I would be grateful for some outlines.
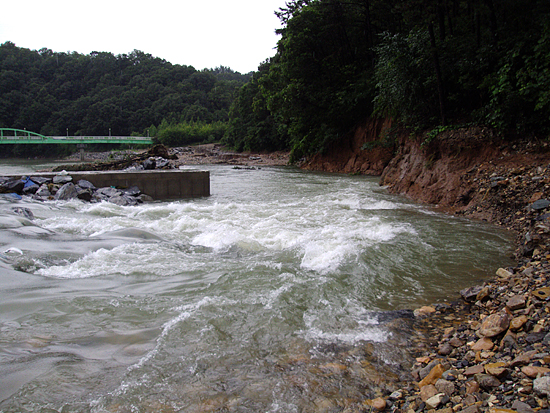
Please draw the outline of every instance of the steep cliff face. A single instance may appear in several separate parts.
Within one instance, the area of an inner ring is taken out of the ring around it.
[[[421,146],[422,138],[413,139],[406,137],[400,137],[397,152],[384,170],[381,177],[381,185],[388,186],[392,192],[406,195],[416,200],[445,207],[459,209],[467,206],[474,197],[476,188],[475,173],[483,164],[496,160],[502,156],[503,149],[490,130],[479,128],[471,128],[441,133],[430,145]]]
[[[357,127],[354,132],[344,137],[330,146],[325,154],[319,154],[315,156],[301,167],[308,170],[347,173],[360,173],[368,175],[380,175],[393,156],[393,148],[378,144],[380,138],[391,126],[391,121],[383,119],[376,119],[367,121]],[[369,144],[372,148],[368,150],[361,149],[364,144]]]
[[[377,175],[381,176],[381,185],[386,186],[393,193],[402,194],[420,202],[436,205],[454,212],[465,213],[493,221],[501,221],[504,209],[500,213],[492,206],[478,207],[494,194],[487,189],[498,189],[492,179],[503,172],[536,167],[550,164],[550,145],[542,142],[536,144],[524,142],[507,142],[496,136],[490,128],[473,127],[441,132],[429,145],[422,145],[425,137],[412,137],[406,132],[396,135],[392,130],[393,147],[380,146],[381,136],[389,134],[391,122],[387,120],[371,120],[359,126],[354,133],[333,144],[325,154],[315,156],[303,167],[310,170]],[[520,199],[518,205],[525,205],[527,200]],[[508,181],[499,183],[501,188]],[[517,176],[525,175],[520,171]]]

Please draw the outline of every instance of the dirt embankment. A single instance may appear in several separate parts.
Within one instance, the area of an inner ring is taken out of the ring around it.
[[[517,231],[522,237],[530,231],[533,210],[529,206],[539,200],[550,199],[550,143],[523,140],[507,141],[498,136],[490,128],[474,127],[445,131],[429,142],[425,136],[413,137],[406,131],[397,132],[387,120],[373,120],[358,127],[354,133],[334,144],[326,154],[313,157],[303,167],[310,170],[381,175],[380,184],[387,187],[393,193],[404,195],[419,202],[431,204],[445,211],[495,223]],[[519,244],[523,244],[524,240],[517,239]]]
[[[353,173],[359,173],[369,175],[380,175],[393,157],[393,146],[391,141],[380,137],[385,135],[391,126],[391,122],[383,119],[368,121],[356,128],[355,132],[344,137],[340,140],[331,144],[325,153],[316,155],[301,166],[303,169],[328,172]]]

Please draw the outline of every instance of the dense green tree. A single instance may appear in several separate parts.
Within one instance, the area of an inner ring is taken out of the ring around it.
[[[230,106],[237,91],[250,77],[223,67],[198,71],[191,66],[175,65],[138,50],[117,56],[104,52],[93,52],[89,55],[74,53],[57,53],[47,49],[36,51],[20,48],[11,42],[6,42],[0,47],[0,127],[22,128],[50,135],[106,135],[111,131],[112,135],[130,135],[133,131],[142,133],[152,125],[160,125],[163,119],[173,122],[192,120],[210,122],[227,122]]]
[[[252,82],[243,87],[230,112],[230,121],[226,141],[237,148],[262,147],[265,141],[275,141],[273,133],[279,133],[279,141],[288,142],[294,160],[326,149],[329,143],[351,130],[359,122],[370,116],[389,116],[405,125],[424,128],[453,123],[478,123],[493,126],[505,133],[539,134],[546,137],[550,132],[550,45],[550,3],[546,0],[532,0],[528,5],[518,0],[485,0],[478,2],[467,0],[292,0],[276,13],[283,24],[276,54],[267,66],[255,74]],[[264,130],[269,121],[269,132]]]
[[[271,113],[267,106],[267,101],[263,93],[260,81],[266,82],[266,75],[270,71],[271,61],[266,61],[260,65],[252,80],[242,87],[230,110],[230,121],[223,142],[239,151],[270,151],[287,149],[289,144],[284,123],[275,119],[275,115]]]

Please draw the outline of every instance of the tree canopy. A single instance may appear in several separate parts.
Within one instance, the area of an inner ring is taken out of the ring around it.
[[[525,134],[549,137],[550,130],[550,2],[543,0],[522,1],[511,0],[290,0],[276,13],[282,23],[276,54],[263,62],[254,74],[242,75],[224,67],[198,71],[190,66],[174,65],[140,51],[115,56],[110,53],[96,52],[86,55],[74,53],[55,53],[48,49],[36,51],[19,48],[9,42],[0,45],[0,127],[24,128],[47,135],[81,134],[104,135],[110,130],[114,136],[153,131],[168,144],[219,139],[238,150],[267,150],[290,149],[294,160],[324,151],[332,141],[346,134],[368,117],[390,117],[400,124],[417,129],[471,123],[488,125],[508,134]]]
[[[128,54],[115,55],[105,52],[93,52],[88,55],[73,53],[59,53],[46,49],[35,51],[18,47],[9,41],[0,46],[0,127],[25,129],[47,135],[109,135],[127,136],[133,133],[146,134],[148,129],[157,129],[162,123],[169,124],[201,122],[206,123],[227,122],[230,106],[238,89],[252,76],[244,75],[222,66],[214,69],[195,70],[192,66],[175,65],[146,53],[136,50]]]
[[[478,123],[495,127],[504,132],[548,135],[550,128],[549,72],[550,68],[550,3],[544,0],[533,0],[527,5],[519,0],[331,0],[292,0],[276,13],[283,24],[276,55],[263,64],[250,83],[241,89],[230,113],[230,125],[225,140],[237,148],[264,148],[268,142],[292,149],[294,160],[324,150],[330,142],[348,132],[359,122],[370,116],[389,116],[405,125],[422,128],[453,123]]]

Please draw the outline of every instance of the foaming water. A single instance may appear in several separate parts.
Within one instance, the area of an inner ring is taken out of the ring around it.
[[[387,193],[373,178],[311,173],[289,168],[265,168],[261,170],[236,170],[226,166],[212,166],[211,171],[212,197],[123,207],[108,203],[14,201],[0,197],[0,401],[0,411],[92,411],[99,412],[154,411],[315,411],[320,400],[336,401],[339,397],[360,402],[383,374],[388,377],[408,362],[407,338],[375,317],[381,311],[394,311],[455,298],[457,289],[479,281],[508,261],[509,237],[504,233],[486,225],[444,216]],[[14,214],[14,207],[28,208],[34,215],[34,221]]]

